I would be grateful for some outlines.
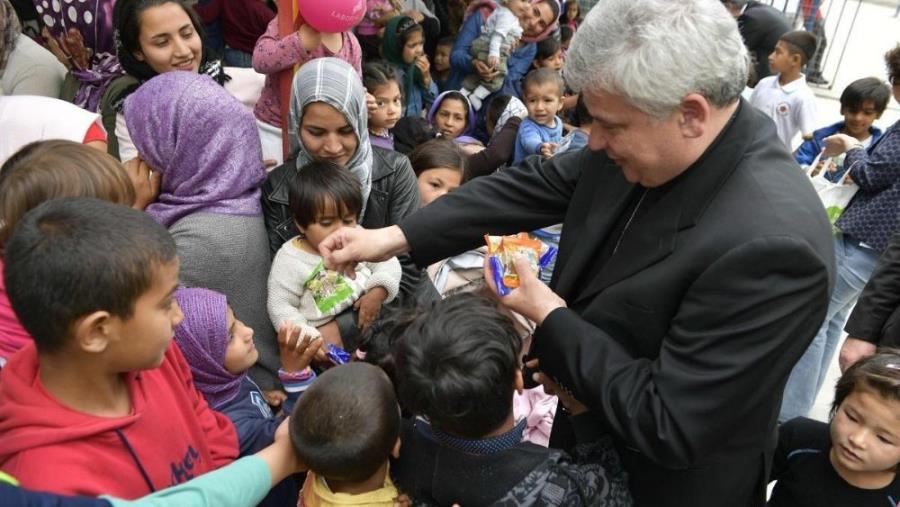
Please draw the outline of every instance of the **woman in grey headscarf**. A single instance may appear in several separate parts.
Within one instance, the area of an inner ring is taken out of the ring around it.
[[[293,78],[288,129],[291,145],[291,154],[285,162],[270,173],[264,186],[262,198],[270,251],[273,256],[283,244],[298,234],[288,204],[288,183],[293,176],[311,161],[329,161],[345,168],[359,179],[363,192],[363,208],[358,221],[363,228],[377,228],[393,225],[419,208],[419,196],[416,178],[408,159],[402,154],[370,145],[369,140],[365,91],[358,75],[349,64],[337,58],[319,58],[304,64]],[[407,255],[399,258],[403,269],[401,284],[401,299],[419,290],[423,277]],[[340,335],[347,349],[355,348],[353,332],[355,322],[339,319],[335,320],[340,328]]]

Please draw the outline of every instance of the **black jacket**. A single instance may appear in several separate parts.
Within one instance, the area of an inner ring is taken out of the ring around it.
[[[407,157],[399,153],[373,146],[372,188],[366,206],[365,215],[361,224],[364,228],[375,229],[397,224],[400,220],[418,210],[420,206],[420,198],[416,178]],[[296,236],[299,232],[294,224],[289,208],[288,187],[289,180],[296,172],[295,160],[297,155],[292,155],[285,163],[273,170],[268,176],[262,188],[262,203],[269,242],[270,253],[273,257],[283,243]],[[402,296],[408,296],[417,290],[423,279],[421,272],[411,261],[408,255],[398,256],[403,272],[400,291]]]
[[[603,435],[585,413],[571,418],[579,441],[571,454],[526,442],[489,454],[472,454],[443,444],[434,439],[427,423],[404,421],[401,430],[401,444],[399,458],[391,461],[391,473],[399,489],[413,498],[413,505],[422,507],[460,505],[468,507],[496,506],[541,507],[632,507],[632,501],[628,489],[626,473],[608,435]]]
[[[747,48],[756,61],[756,67],[757,79],[761,79],[771,74],[768,62],[768,56],[774,49],[780,37],[792,29],[790,24],[782,12],[772,6],[751,0],[747,5],[745,10],[738,19],[739,30]]]
[[[774,452],[776,420],[786,379],[824,319],[834,275],[834,250],[830,226],[816,193],[783,145],[779,145],[771,120],[744,101],[732,123],[694,165],[669,184],[666,194],[629,226],[617,252],[600,268],[595,257],[635,190],[604,152],[578,151],[543,160],[531,156],[520,166],[476,179],[400,223],[417,263],[426,264],[479,245],[482,233],[506,234],[564,223],[552,287],[569,306],[552,312],[535,332],[531,353],[540,359],[540,367],[590,408],[599,425],[614,435],[628,473],[636,505],[704,507],[764,505],[767,468]],[[553,433],[567,421],[557,417]]]
[[[845,326],[845,330],[852,337],[867,341],[882,347],[900,347],[900,234],[895,234],[890,239],[855,306]]]

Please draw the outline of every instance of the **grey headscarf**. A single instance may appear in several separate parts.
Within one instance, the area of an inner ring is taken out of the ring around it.
[[[300,141],[298,129],[304,108],[309,104],[315,102],[323,102],[333,107],[344,115],[347,121],[353,128],[358,140],[358,147],[346,165],[347,169],[359,179],[362,190],[362,208],[359,219],[361,221],[365,213],[367,201],[371,190],[373,158],[367,125],[367,111],[364,88],[354,68],[344,61],[336,58],[318,58],[303,65],[294,77],[291,90],[290,111],[288,127],[291,152],[299,150],[296,162],[297,170],[315,160]]]

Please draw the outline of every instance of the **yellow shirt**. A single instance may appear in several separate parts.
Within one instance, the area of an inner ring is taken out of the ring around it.
[[[387,472],[383,486],[376,490],[356,495],[345,493],[336,493],[331,490],[323,478],[310,471],[302,489],[298,507],[328,507],[351,506],[362,506],[393,507],[395,499],[399,493]]]

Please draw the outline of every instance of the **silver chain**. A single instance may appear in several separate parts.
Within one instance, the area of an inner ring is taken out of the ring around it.
[[[640,198],[631,214],[618,238],[613,250],[612,255],[614,255],[618,249],[622,241],[625,234],[633,220],[638,210],[647,194],[649,189],[645,188]]]

